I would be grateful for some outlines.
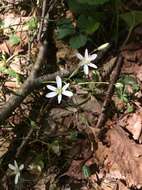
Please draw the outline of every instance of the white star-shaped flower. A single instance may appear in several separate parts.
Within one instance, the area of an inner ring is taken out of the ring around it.
[[[21,164],[19,167],[16,161],[15,159],[14,161],[14,165],[10,164],[8,166],[12,171],[13,169],[13,171],[15,175],[15,182],[14,180],[15,184],[17,184],[20,177],[20,171],[24,169],[24,164]]]
[[[84,57],[79,53],[76,54],[77,57],[80,61],[80,66],[83,66],[84,73],[87,75],[89,74],[89,67],[91,67],[97,69],[97,66],[91,62],[96,59],[97,55],[98,54],[94,54],[90,55],[88,53],[88,49],[86,49],[85,52]]]
[[[58,76],[56,76],[56,81],[57,87],[51,85],[47,85],[47,88],[53,92],[51,92],[46,94],[47,99],[48,98],[51,98],[57,96],[58,96],[58,104],[60,104],[62,99],[62,95],[68,96],[69,97],[73,96],[73,93],[71,91],[65,90],[69,87],[69,83],[65,84],[62,88],[62,79]]]

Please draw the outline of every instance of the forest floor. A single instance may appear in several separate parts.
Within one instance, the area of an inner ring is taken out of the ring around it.
[[[35,30],[36,26],[35,15],[38,15],[38,9],[34,7],[29,10],[18,5],[18,1],[13,4],[9,1],[5,1],[0,8],[0,49],[0,121],[1,125],[0,132],[0,190],[11,190],[15,189],[30,190],[119,190],[140,189],[142,186],[142,76],[142,43],[131,41],[126,45],[119,47],[119,55],[114,54],[110,46],[107,50],[101,52],[97,61],[98,69],[96,73],[91,70],[88,77],[81,79],[79,73],[77,78],[73,77],[69,77],[77,66],[78,60],[76,56],[77,50],[71,48],[64,42],[56,38],[49,39],[47,50],[40,40],[41,34],[39,30]],[[47,99],[45,96],[49,90],[46,87],[47,83],[54,83],[56,75],[60,76],[70,83],[70,88],[74,95],[70,98],[63,98],[62,103],[58,104],[56,98]],[[14,163],[14,159],[19,164],[25,164],[19,179],[18,184],[14,184],[15,175],[11,175],[11,171],[8,165]],[[29,27],[32,28],[30,32]]]

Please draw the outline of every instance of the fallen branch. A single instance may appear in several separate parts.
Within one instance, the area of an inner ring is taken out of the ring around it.
[[[24,137],[20,145],[17,149],[16,151],[15,158],[17,158],[20,154],[23,148],[26,144],[31,136],[34,130],[34,128],[30,128],[30,129],[27,134],[25,138]]]
[[[123,59],[121,55],[116,59],[116,66],[113,72],[110,85],[109,86],[107,91],[105,100],[102,107],[102,110],[97,123],[96,126],[97,128],[101,128],[103,127],[106,120],[106,114],[107,116],[106,112],[108,111],[108,107],[110,103],[112,95],[113,95],[114,87],[116,86],[114,86],[120,74],[123,61]]]
[[[42,9],[41,20],[38,33],[37,37],[37,41],[40,41],[43,28],[45,16],[46,10],[47,0],[44,0],[42,5]]]
[[[12,95],[8,101],[3,107],[0,114],[0,123],[9,117],[10,114],[14,111],[16,107],[20,105],[20,104],[28,94],[32,91],[34,86],[33,84],[36,78],[38,72],[43,62],[45,55],[46,50],[47,42],[44,42],[43,46],[41,46],[36,62],[34,66],[30,75],[24,83],[23,85],[17,93]]]
[[[68,76],[70,73],[70,71],[62,70],[64,71],[59,72],[59,71],[52,74],[45,75],[37,78],[35,78],[36,71],[38,71],[37,67],[34,71],[25,82],[19,91],[15,94],[13,94],[3,107],[0,114],[0,124],[6,120],[11,114],[22,102],[27,96],[28,95],[34,90],[41,87],[48,81],[54,80],[56,77],[58,75],[62,77]],[[44,55],[43,58],[44,60]]]

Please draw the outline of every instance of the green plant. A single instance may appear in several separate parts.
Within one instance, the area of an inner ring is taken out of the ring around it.
[[[95,15],[94,13],[96,6],[101,5],[110,0],[93,1],[77,0],[68,0],[67,3],[69,8],[76,16],[76,26],[74,27],[71,21],[66,24],[66,28],[65,30],[65,25],[61,25],[57,23],[57,33],[60,39],[68,39],[69,43],[70,46],[77,49],[84,46],[87,42],[87,41],[91,40],[91,35],[95,33],[100,27],[101,23],[101,19],[103,16],[103,14],[99,12],[95,12]],[[61,37],[61,33],[62,31],[62,35]]]
[[[32,17],[26,24],[27,25],[29,30],[32,31],[36,29],[38,24],[37,18],[36,17]]]
[[[5,66],[0,66],[0,72],[8,75],[11,77],[16,78],[18,77],[18,74],[13,70],[9,68],[3,67]]]
[[[74,34],[75,32],[75,30],[70,19],[62,19],[58,21],[57,24],[57,34],[59,39],[62,39]]]
[[[131,30],[136,26],[142,23],[142,11],[137,11],[133,10],[135,11],[131,11],[124,13],[123,12],[120,16],[125,22],[129,30]]]
[[[91,44],[94,44],[94,38],[96,44],[103,43],[107,41],[114,41],[117,46],[120,38],[121,40],[127,35],[123,35],[128,31],[130,32],[134,27],[142,22],[142,11],[132,11],[128,12],[123,8],[126,0],[68,0],[66,2],[69,9],[74,15],[74,21],[65,18],[57,22],[57,34],[59,38],[68,41],[70,47],[77,49],[84,46],[87,42],[91,42]]]
[[[139,90],[139,86],[135,79],[131,76],[127,75],[122,75],[118,81],[115,86],[116,88],[116,93],[119,98],[125,102],[128,103],[132,95],[133,95]]]
[[[21,41],[20,37],[15,34],[13,34],[9,36],[9,41],[11,45],[18,45]]]
[[[85,164],[82,168],[82,171],[85,178],[87,178],[91,175],[90,168],[86,165]]]

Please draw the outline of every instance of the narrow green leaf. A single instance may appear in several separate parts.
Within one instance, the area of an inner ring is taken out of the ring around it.
[[[91,5],[103,5],[105,3],[111,1],[109,0],[78,0],[78,2],[83,3],[87,3]]]
[[[91,174],[89,167],[86,165],[85,164],[82,168],[82,171],[85,178],[88,178]]]

